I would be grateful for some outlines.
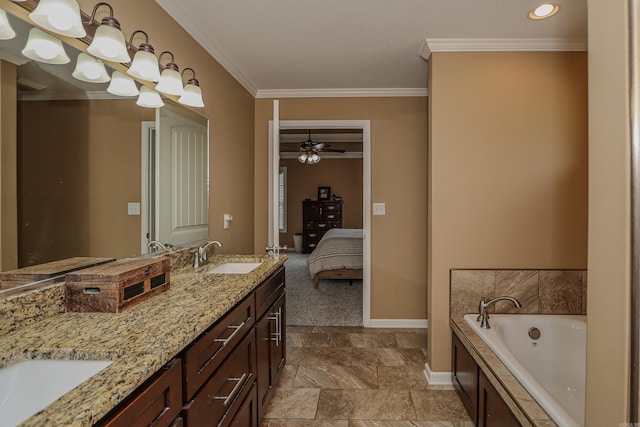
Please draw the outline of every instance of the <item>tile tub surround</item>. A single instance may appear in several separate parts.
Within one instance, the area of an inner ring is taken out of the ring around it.
[[[469,352],[521,424],[525,426],[544,427],[558,426],[513,375],[497,356],[472,329],[464,320],[463,317],[450,318],[450,327],[464,346]]]
[[[5,335],[0,341],[0,367],[31,358],[100,359],[114,360],[111,365],[55,402],[50,406],[25,422],[24,426],[41,426],[62,425],[89,426],[99,420],[147,379],[182,350],[208,327],[251,292],[260,283],[285,262],[286,256],[220,256],[210,257],[210,264],[233,261],[262,261],[262,265],[247,275],[214,275],[202,273],[203,267],[195,271],[190,265],[171,270],[171,286],[167,291],[119,313],[59,313]]]
[[[586,270],[478,270],[456,269],[450,271],[450,317],[456,317],[468,313],[478,313],[478,304],[483,296],[489,299],[500,296],[510,296],[519,300],[524,308],[518,310],[510,303],[501,301],[490,308],[490,312],[503,313],[516,312],[526,314],[586,314],[587,274]]]

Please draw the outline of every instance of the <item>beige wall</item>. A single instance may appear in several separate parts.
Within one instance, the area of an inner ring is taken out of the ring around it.
[[[280,120],[371,120],[372,178],[372,202],[385,202],[387,215],[372,217],[371,315],[373,319],[426,319],[426,174],[427,98],[313,98],[280,100]],[[255,190],[255,251],[263,250],[267,242],[267,176],[268,122],[272,117],[272,99],[257,99],[255,118],[256,137]]]
[[[253,253],[253,212],[254,98],[214,59],[197,43],[153,0],[114,0],[109,2],[113,6],[115,16],[120,22],[127,39],[134,30],[141,29],[146,31],[157,53],[168,50],[174,53],[176,62],[182,71],[186,67],[193,68],[200,83],[205,104],[204,109],[195,109],[210,120],[210,238],[222,241],[225,245],[218,252],[237,253]],[[223,230],[223,213],[231,213],[234,218],[230,229]],[[96,1],[80,0],[81,9],[90,12]],[[101,18],[104,13],[101,8],[98,14]]]
[[[127,215],[127,202],[141,202],[141,121],[155,121],[155,110],[137,107],[131,99],[117,100],[71,101],[32,101],[19,103],[18,112],[20,154],[19,158],[20,204],[20,267],[74,256],[123,257],[140,255],[141,217]]]
[[[429,180],[430,227],[429,276],[429,324],[428,361],[432,371],[450,371],[449,276],[451,269],[586,269],[587,256],[587,56],[584,52],[488,53],[435,53],[431,56]]]
[[[589,252],[588,257],[589,275],[588,298],[587,379],[586,414],[587,426],[616,426],[629,420],[629,398],[630,276],[630,200],[628,115],[627,54],[627,19],[626,2],[612,2],[608,0],[589,0],[589,167]]]
[[[323,158],[320,163],[313,165],[303,165],[296,159],[282,159],[279,166],[287,168],[287,233],[280,233],[280,244],[294,247],[293,234],[302,232],[302,201],[307,198],[317,200],[317,190],[319,186],[330,186],[332,195],[340,195],[343,199],[343,228],[363,228],[362,190],[363,172],[362,159],[331,159]]]
[[[2,173],[0,177],[1,198],[0,203],[0,271],[14,269],[18,267],[17,204],[17,183],[16,160],[17,155],[16,126],[16,65],[0,60],[0,161]]]

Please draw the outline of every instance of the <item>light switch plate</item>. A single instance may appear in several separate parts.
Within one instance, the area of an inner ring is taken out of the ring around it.
[[[383,216],[386,215],[386,204],[384,203],[373,203],[373,215],[379,216]]]
[[[140,203],[130,203],[132,202],[128,203],[128,215],[140,215]]]

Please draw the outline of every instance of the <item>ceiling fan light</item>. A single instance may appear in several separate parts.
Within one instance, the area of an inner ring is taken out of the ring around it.
[[[162,71],[161,75],[160,80],[156,86],[156,90],[162,93],[170,95],[181,96],[184,94],[184,88],[182,85],[182,81],[179,71],[169,68],[167,68]]]
[[[34,11],[30,13],[29,17],[33,22],[42,27],[55,33],[70,37],[79,38],[85,37],[86,33],[82,24],[79,5],[76,0],[40,0]]]
[[[15,31],[14,31],[9,22],[6,12],[2,9],[0,9],[0,40],[8,40],[13,39],[16,35]]]
[[[179,98],[178,102],[184,105],[200,108],[204,106],[201,89],[198,85],[188,82],[184,87],[184,91],[183,95]]]
[[[118,21],[110,17],[105,17],[96,31],[94,38],[87,49],[88,52],[97,57],[106,60],[122,63],[126,63],[131,61],[125,42],[124,36],[120,29]]]
[[[304,164],[307,160],[308,157],[306,153],[302,153],[298,158],[299,162]]]
[[[25,47],[22,51],[22,54],[28,58],[40,62],[51,64],[65,64],[71,61],[69,57],[68,57],[60,40],[41,30],[34,27],[29,32],[28,39]]]
[[[72,74],[73,77],[79,80],[91,83],[103,83],[108,82],[110,78],[106,70],[104,63],[100,60],[84,53],[79,53],[77,60],[76,67]]]
[[[317,153],[314,152],[310,157],[312,160],[313,164],[314,164],[319,162],[321,158],[320,157]]]
[[[117,96],[138,96],[140,92],[137,87],[135,81],[130,77],[125,74],[115,70],[112,74],[110,84],[107,89],[107,92]]]
[[[149,108],[159,108],[164,106],[164,102],[163,102],[159,93],[152,89],[146,86],[141,86],[139,96],[136,104],[142,107]]]

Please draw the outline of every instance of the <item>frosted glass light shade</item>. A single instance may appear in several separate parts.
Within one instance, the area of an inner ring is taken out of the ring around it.
[[[184,90],[180,73],[176,70],[170,69],[168,68],[162,71],[160,80],[156,86],[156,90],[162,93],[170,95],[181,96],[184,94]]]
[[[55,33],[70,37],[81,38],[87,36],[82,24],[79,5],[76,0],[40,0],[36,8],[29,16],[31,20],[40,26]]]
[[[133,61],[127,73],[133,77],[148,81],[157,82],[161,79],[157,57],[151,52],[142,50],[138,50],[134,56]]]
[[[106,60],[122,63],[126,63],[132,61],[126,47],[124,35],[118,28],[104,24],[102,24],[96,31],[94,38],[87,50],[88,52],[97,57]]]
[[[9,40],[14,38],[16,34],[9,22],[6,13],[3,9],[0,9],[0,40]]]
[[[112,74],[110,84],[106,91],[114,95],[121,96],[138,96],[140,93],[133,79],[125,74],[115,70]]]
[[[49,34],[35,27],[30,30],[25,48],[22,50],[22,54],[28,58],[40,62],[51,64],[65,64],[71,61],[67,55],[63,47],[62,42]]]
[[[146,86],[141,86],[139,96],[136,104],[142,107],[151,108],[156,108],[163,107],[164,103],[161,98],[159,93],[152,89]]]
[[[202,94],[200,87],[194,84],[188,83],[184,88],[184,94],[179,98],[178,102],[184,105],[195,107],[204,107],[203,99]]]
[[[72,74],[73,77],[79,80],[91,83],[104,83],[109,81],[110,79],[103,62],[84,53],[79,53],[77,60],[76,67]]]

